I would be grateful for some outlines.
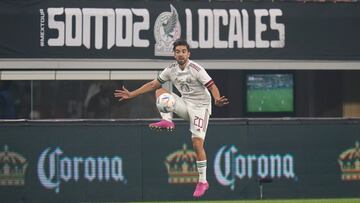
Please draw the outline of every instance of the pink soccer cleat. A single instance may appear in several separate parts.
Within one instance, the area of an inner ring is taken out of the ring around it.
[[[199,182],[196,187],[195,192],[194,190],[193,196],[196,198],[198,198],[204,195],[206,191],[209,187],[209,185],[206,181],[206,183],[203,183]]]
[[[149,128],[155,130],[163,131],[164,130],[170,131],[174,131],[175,127],[175,125],[172,121],[162,120],[161,121],[154,123],[149,124]]]

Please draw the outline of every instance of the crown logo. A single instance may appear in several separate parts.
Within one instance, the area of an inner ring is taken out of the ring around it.
[[[8,150],[8,146],[4,145],[4,151],[0,153],[0,186],[17,186],[24,185],[25,183],[25,174],[28,164],[25,158],[21,155],[15,152],[12,152]]]
[[[168,155],[166,158],[165,164],[166,166],[169,178],[168,177],[168,182],[172,184],[193,183],[197,183],[198,179],[198,174],[196,164],[196,153],[192,150],[188,150],[186,144],[184,144],[182,149],[174,152]]]
[[[339,161],[338,159],[341,168],[342,174],[342,180],[347,181],[360,180],[360,150],[359,143],[358,140],[355,144],[355,148],[351,148],[347,150],[340,154]]]

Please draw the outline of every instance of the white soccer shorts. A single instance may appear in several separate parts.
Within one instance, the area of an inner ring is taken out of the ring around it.
[[[198,137],[203,139],[204,141],[206,134],[207,128],[210,115],[211,104],[207,105],[196,105],[185,101],[180,97],[176,94],[172,93],[176,99],[176,106],[174,112],[175,113],[180,117],[190,122],[190,129],[189,129],[192,134],[192,137]]]

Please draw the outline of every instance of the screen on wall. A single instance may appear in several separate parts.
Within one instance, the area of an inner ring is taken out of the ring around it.
[[[288,73],[282,72],[255,72],[253,73],[247,73],[245,81],[246,93],[245,97],[246,99],[246,113],[249,115],[253,114],[266,115],[280,115],[290,115],[294,113],[294,74],[289,72]]]

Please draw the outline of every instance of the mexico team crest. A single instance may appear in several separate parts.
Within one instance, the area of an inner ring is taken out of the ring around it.
[[[178,14],[176,9],[170,4],[170,6],[171,12],[164,12],[160,14],[157,18],[155,22],[154,29],[154,34],[156,42],[155,47],[155,56],[172,56],[172,45],[174,41],[181,37],[181,26],[178,18]]]

